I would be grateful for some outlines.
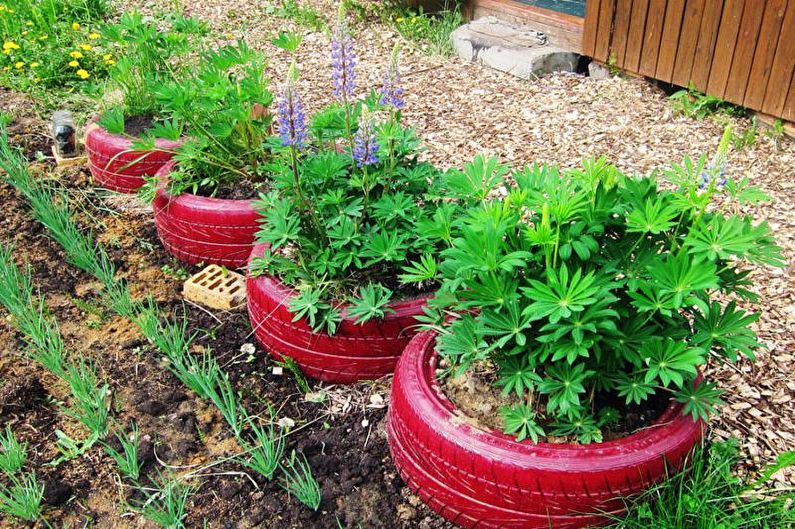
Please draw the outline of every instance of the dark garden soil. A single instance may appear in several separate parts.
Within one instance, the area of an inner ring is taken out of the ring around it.
[[[271,405],[282,421],[292,425],[287,448],[304,452],[324,492],[321,507],[316,514],[289,497],[276,482],[268,482],[229,459],[241,451],[217,410],[200,400],[169,373],[160,356],[143,339],[132,324],[102,308],[98,283],[66,262],[62,250],[33,218],[14,189],[0,184],[0,242],[13,245],[17,263],[30,262],[33,279],[59,323],[69,352],[92,358],[111,389],[112,433],[135,423],[140,428],[144,483],[169,469],[197,488],[188,505],[187,527],[234,528],[288,528],[319,529],[354,528],[437,529],[450,527],[409,493],[390,460],[386,441],[385,422],[388,380],[341,388],[311,382],[309,398],[300,390],[291,374],[273,375],[274,362],[255,341],[245,311],[214,313],[186,304],[192,330],[200,331],[194,350],[210,349],[227,373],[249,411],[266,417]],[[79,458],[49,466],[57,458],[56,429],[81,440],[87,433],[60,408],[69,398],[68,387],[25,356],[23,339],[7,325],[0,325],[0,424],[9,424],[22,441],[29,443],[29,463],[45,487],[45,516],[53,527],[153,528],[127,505],[141,501],[141,495],[120,480],[114,462],[96,445]],[[181,281],[173,271],[184,270],[161,247],[146,207],[114,211],[115,198],[92,191],[87,173],[79,168],[56,173],[80,212],[80,223],[93,229],[137,297],[152,294],[165,310],[182,311]],[[46,142],[39,141],[44,123],[12,124],[11,144],[22,145],[32,161],[38,151],[47,153]],[[111,433],[105,441],[114,446],[117,442]],[[0,528],[15,527],[1,519]],[[51,162],[39,162],[51,170]]]
[[[126,117],[124,124],[124,133],[129,136],[135,137],[139,137],[148,129],[153,125],[153,118],[150,116],[133,116],[131,117]]]
[[[237,200],[241,200],[256,199],[260,193],[268,192],[267,183],[262,181],[256,182],[249,179],[241,179],[241,180],[229,182],[224,182],[219,186],[215,195],[217,198]]]

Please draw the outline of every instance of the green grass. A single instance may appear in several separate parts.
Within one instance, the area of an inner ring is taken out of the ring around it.
[[[130,433],[122,431],[116,433],[116,437],[122,448],[121,453],[109,445],[103,443],[104,448],[106,453],[115,461],[120,472],[124,477],[134,482],[138,480],[143,462],[139,460],[138,452],[139,438],[139,431],[136,424],[133,423]]]
[[[10,476],[10,486],[0,485],[0,512],[24,520],[33,522],[37,520],[41,515],[44,486],[37,481],[35,474],[29,473],[20,477],[14,476]]]
[[[147,499],[139,506],[139,510],[143,517],[166,529],[181,529],[185,527],[184,520],[187,514],[187,503],[194,490],[190,485],[184,483],[177,478],[172,476],[161,477],[155,484],[155,490],[141,489]]]
[[[27,443],[20,443],[9,425],[7,425],[4,433],[0,431],[0,471],[8,475],[12,475],[21,470],[26,460],[27,454]]]
[[[304,455],[298,456],[294,450],[282,468],[284,476],[281,481],[281,486],[292,496],[299,500],[301,503],[315,511],[319,508],[322,498],[321,490],[319,485],[312,473],[310,466]]]
[[[613,529],[777,529],[795,526],[795,511],[792,503],[795,498],[792,492],[776,493],[769,490],[760,489],[764,484],[741,480],[734,474],[733,469],[739,460],[738,442],[733,440],[726,442],[715,442],[696,451],[690,460],[689,471],[678,473],[665,482],[644,493],[637,501],[628,503],[628,516],[609,527]],[[781,456],[779,463],[763,472],[763,481],[778,469],[792,464],[793,453],[786,453]]]
[[[451,1],[446,8],[436,13],[430,13],[410,8],[401,2],[390,1],[364,4],[354,0],[342,0],[348,13],[352,13],[360,22],[372,17],[393,28],[405,39],[428,55],[452,56],[454,52],[451,39],[451,33],[464,23],[459,4]]]

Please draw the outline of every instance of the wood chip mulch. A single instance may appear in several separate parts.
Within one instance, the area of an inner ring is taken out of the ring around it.
[[[700,121],[676,115],[662,90],[641,80],[618,78],[599,80],[572,74],[560,74],[527,82],[456,58],[431,57],[405,40],[391,28],[375,20],[351,21],[359,58],[357,83],[361,93],[379,86],[394,44],[402,44],[401,70],[406,90],[405,120],[424,137],[428,158],[444,167],[463,164],[479,153],[492,154],[515,166],[536,162],[573,166],[586,157],[603,155],[626,173],[648,173],[688,156],[710,155],[716,150],[725,122],[731,122],[738,133],[751,127],[750,119],[718,116]],[[761,125],[754,145],[730,151],[728,173],[733,178],[747,177],[773,197],[771,203],[748,210],[759,219],[769,222],[784,252],[788,266],[784,269],[757,268],[752,277],[762,301],[755,309],[763,313],[755,328],[768,349],[761,352],[755,364],[745,361],[709,372],[725,388],[727,404],[712,424],[716,437],[736,437],[741,440],[746,471],[774,461],[777,453],[795,449],[795,380],[792,376],[795,365],[795,143],[785,138],[771,138]],[[207,0],[188,4],[184,11],[209,21],[220,41],[243,39],[250,45],[268,52],[274,89],[281,86],[290,62],[295,59],[302,73],[299,89],[310,111],[330,102],[329,34],[297,27],[292,21],[267,14],[269,4],[260,0]],[[269,43],[281,28],[304,32],[303,44],[296,54],[288,54]],[[336,19],[336,3],[325,0],[299,1],[299,5],[311,5],[329,21]],[[144,10],[167,10],[174,3],[170,0],[137,0]],[[795,472],[787,471],[775,474],[773,483],[782,487],[795,485]]]

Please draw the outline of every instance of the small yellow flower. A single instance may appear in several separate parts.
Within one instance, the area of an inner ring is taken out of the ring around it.
[[[29,32],[26,30],[22,32],[21,35],[24,36],[28,35]]]
[[[228,40],[230,40],[234,39],[234,35],[231,33],[227,33],[226,37],[227,37]]]
[[[116,61],[114,60],[108,60],[104,63],[110,66],[112,66],[116,64]]]
[[[33,26],[33,22],[31,21],[27,21],[26,24],[26,26],[31,27]]]
[[[32,79],[33,83],[38,83],[40,82],[40,78],[39,77],[35,77]]]
[[[74,51],[69,54],[71,58],[78,59],[83,58],[83,54],[81,52],[77,51]]]
[[[72,27],[73,30],[80,30],[80,24],[76,22],[73,22],[71,27]]]
[[[20,48],[17,44],[12,41],[5,41],[3,45],[3,50],[16,50]]]
[[[30,64],[30,68],[33,69],[37,68],[40,64],[37,62],[33,62]]]
[[[3,71],[7,71],[11,70],[11,67],[9,66],[5,66],[4,68],[3,66]]]
[[[19,61],[15,63],[14,66],[17,69],[21,69],[25,66],[25,62],[23,61]]]
[[[101,35],[99,33],[93,32],[89,34],[88,37],[91,40],[95,40],[99,39]]]
[[[80,65],[78,61],[77,60],[73,60],[68,63],[69,66],[74,68],[78,68]]]
[[[112,59],[112,55],[110,54],[106,54],[102,56],[105,61],[110,61]]]
[[[7,55],[11,55],[10,54],[12,50],[8,49],[4,49],[6,50],[3,50],[3,54]]]
[[[40,35],[39,40],[47,40],[49,35],[45,34],[41,36]]]
[[[84,80],[90,77],[90,73],[83,69],[79,69],[81,70],[77,70],[76,75],[82,79]]]
[[[6,8],[4,5],[0,4],[0,12],[4,12],[2,11],[6,10]]]
[[[404,18],[402,17],[398,17],[396,20],[397,23],[402,23],[404,20]]]
[[[87,44],[83,44],[78,47],[84,51],[91,51],[93,50],[92,46],[91,46]]]

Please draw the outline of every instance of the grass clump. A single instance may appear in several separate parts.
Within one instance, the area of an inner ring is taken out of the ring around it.
[[[116,463],[122,475],[126,478],[134,482],[138,480],[143,463],[139,458],[138,454],[139,438],[139,431],[137,426],[134,422],[129,433],[122,431],[116,433],[116,438],[122,448],[121,452],[117,450],[108,444],[104,444],[105,451]]]
[[[161,476],[159,480],[155,482],[154,490],[142,490],[146,498],[139,508],[141,515],[145,518],[164,528],[171,529],[181,529],[185,527],[184,521],[187,514],[187,503],[194,490],[191,486],[172,476]]]
[[[628,516],[609,527],[616,529],[771,529],[791,527],[795,524],[794,496],[792,492],[778,494],[773,491],[755,490],[776,471],[793,463],[793,452],[782,454],[778,463],[763,471],[762,482],[747,482],[737,477],[732,470],[739,460],[738,444],[735,439],[723,442],[715,442],[696,451],[690,462],[689,469],[681,472],[646,492],[636,501],[628,504]]]
[[[27,455],[27,443],[20,443],[9,425],[7,425],[4,433],[0,432],[0,471],[7,474],[13,474],[21,470],[25,462]]]
[[[322,499],[322,495],[320,487],[313,475],[309,464],[304,455],[298,457],[295,451],[293,451],[287,461],[282,467],[284,475],[281,484],[288,494],[294,497],[303,504],[316,512],[319,507]]]
[[[10,476],[10,486],[0,485],[0,512],[27,521],[35,521],[40,517],[42,509],[41,505],[43,498],[44,490],[44,486],[37,481],[35,474],[31,473],[27,473],[19,477],[15,475]]]

